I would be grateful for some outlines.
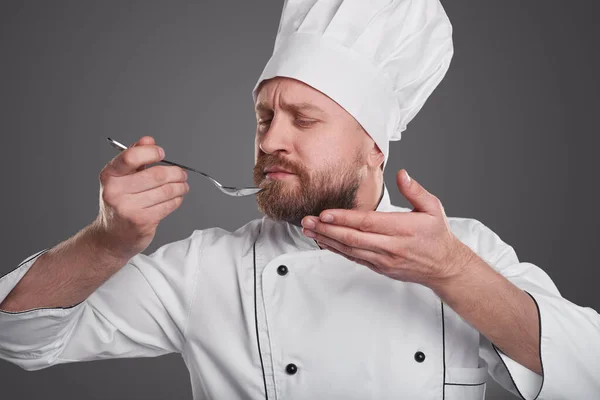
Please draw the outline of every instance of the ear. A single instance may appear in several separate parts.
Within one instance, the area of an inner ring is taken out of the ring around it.
[[[383,163],[385,158],[383,153],[377,145],[372,139],[371,141],[370,148],[368,152],[368,163],[369,167],[374,168],[378,168],[383,169]]]

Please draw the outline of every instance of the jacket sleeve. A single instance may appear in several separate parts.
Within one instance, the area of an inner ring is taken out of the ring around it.
[[[480,222],[476,228],[478,240],[477,247],[480,256],[510,281],[529,295],[534,301],[538,311],[540,334],[540,351],[543,377],[516,362],[505,354],[482,335],[480,335],[480,354],[487,362],[490,376],[506,389],[523,399],[530,400],[587,399],[600,398],[600,315],[593,308],[580,306],[562,297],[559,291],[547,273],[535,265],[527,262],[520,262],[513,248],[502,241],[494,232]]]
[[[106,281],[82,302],[63,308],[38,308],[17,312],[0,311],[0,358],[29,371],[37,370],[64,363],[115,358],[154,357],[175,352],[181,353],[184,344],[190,307],[200,263],[202,231],[196,231],[185,239],[164,245],[148,256],[141,253],[130,259],[128,263]],[[5,299],[39,256],[50,249],[45,249],[27,259],[13,271],[0,278],[0,302]]]

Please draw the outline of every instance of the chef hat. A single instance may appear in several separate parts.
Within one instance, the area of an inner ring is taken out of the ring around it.
[[[253,98],[256,103],[258,85],[264,80],[279,76],[294,78],[311,86],[333,99],[360,123],[385,155],[384,166],[388,160],[389,140],[401,140],[401,134],[446,74],[453,54],[452,26],[439,0],[285,0],[273,52],[253,90]]]

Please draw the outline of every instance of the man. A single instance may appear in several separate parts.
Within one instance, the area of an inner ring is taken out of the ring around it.
[[[466,218],[447,218],[441,202],[402,170],[397,175],[397,188],[413,206],[412,210],[392,205],[382,175],[388,156],[388,140],[396,140],[444,76],[452,56],[451,26],[438,0],[400,1],[313,1],[285,1],[274,52],[253,90],[257,120],[254,179],[263,190],[256,199],[265,216],[231,232],[216,228],[194,231],[190,237],[161,247],[150,256],[140,254],[152,240],[158,223],[179,206],[188,189],[184,172],[177,167],[145,166],[164,158],[164,151],[148,136],[114,158],[101,172],[100,212],[97,220],[65,242],[35,254],[0,281],[0,357],[31,371],[62,363],[120,357],[151,357],[173,352],[181,353],[191,373],[194,398],[229,399],[484,399],[488,373],[508,390],[525,399],[589,399],[599,394],[600,317],[594,310],[577,306],[562,297],[549,277],[536,265],[519,261],[514,250],[481,222]]]

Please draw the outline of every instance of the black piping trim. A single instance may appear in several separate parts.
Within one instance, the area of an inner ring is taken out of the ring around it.
[[[481,383],[472,384],[456,383],[446,383],[443,385],[460,386],[478,386],[483,385],[487,382],[483,382]]]
[[[442,330],[442,337],[443,359],[443,371],[442,400],[445,400],[446,370],[445,349],[445,327],[444,308],[444,304],[442,300],[441,304],[441,308]]]
[[[33,258],[38,257],[50,250],[50,248],[46,248],[48,249],[42,250],[42,251],[38,253],[33,255],[18,265],[18,266],[15,270],[22,266],[24,264],[32,260]]]
[[[525,290],[522,290],[526,293],[532,298],[535,304],[538,313],[539,333],[539,347],[540,361],[542,372],[542,384],[540,385],[540,389],[538,393],[533,400],[536,400],[541,392],[544,384],[544,370],[543,363],[541,355],[541,340],[542,332],[541,315],[538,303],[535,299],[530,293]],[[514,386],[522,400],[526,400],[525,398],[519,390],[506,364],[499,353],[495,345],[492,342],[492,347],[502,362],[509,375],[510,378]]]
[[[70,306],[64,307],[41,307],[22,311],[16,312],[8,311],[0,309],[0,313],[16,315],[21,314],[27,313],[39,310],[49,309],[53,310],[62,309],[70,309],[75,307],[82,303],[83,301],[76,304]],[[27,259],[22,262],[14,269],[8,273],[0,277],[0,279],[5,277],[36,257],[39,257],[50,250],[52,248],[48,248],[41,251],[31,256]]]
[[[256,276],[256,252],[255,250],[256,240],[253,245],[253,253],[254,275],[253,273],[254,281],[254,298],[255,320],[256,336],[258,348],[258,351],[260,359],[263,377],[263,381],[265,390],[265,396],[266,400],[268,400],[268,395],[266,382],[266,378],[262,356],[258,328],[257,303],[257,299]]]
[[[7,276],[18,269],[25,264],[33,259],[33,258],[38,257],[50,250],[50,248],[45,249],[31,256],[22,262],[15,268],[11,271],[1,276],[0,277],[1,278],[3,278]]]

